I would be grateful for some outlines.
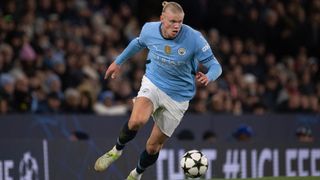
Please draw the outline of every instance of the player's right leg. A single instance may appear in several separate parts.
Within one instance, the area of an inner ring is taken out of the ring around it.
[[[138,130],[145,124],[146,124],[150,117],[152,112],[153,112],[153,104],[148,98],[144,97],[138,97],[135,102],[133,108],[129,121],[125,124],[120,132],[116,145],[109,151],[97,159],[94,168],[97,171],[103,171],[107,169],[112,163],[120,157],[125,146],[125,144],[132,140],[136,135]]]

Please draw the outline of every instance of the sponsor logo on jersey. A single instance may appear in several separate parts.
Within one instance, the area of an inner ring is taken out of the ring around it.
[[[209,48],[210,50],[210,48],[209,44],[206,44],[202,49],[203,52],[207,51]]]
[[[171,52],[171,47],[168,45],[166,45],[165,48],[165,52],[166,54],[170,54]]]

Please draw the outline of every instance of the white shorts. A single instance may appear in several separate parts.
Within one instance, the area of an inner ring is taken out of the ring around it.
[[[142,80],[141,86],[139,91],[137,97],[145,97],[149,99],[150,99],[153,104],[153,112],[152,116],[155,122],[162,132],[169,137],[173,134],[174,131],[177,127],[182,119],[184,114],[188,108],[189,104],[189,101],[179,102],[178,102],[174,100],[153,84],[148,78],[144,76]]]

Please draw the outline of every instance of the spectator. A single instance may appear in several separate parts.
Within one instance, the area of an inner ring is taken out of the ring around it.
[[[304,143],[310,143],[314,142],[314,137],[313,137],[311,128],[304,126],[300,126],[302,127],[297,128],[295,135],[296,135],[298,141]]]
[[[81,113],[80,110],[80,92],[78,90],[71,88],[70,88],[65,91],[65,100],[63,106],[63,112],[66,113]]]
[[[13,106],[16,112],[22,113],[26,113],[31,112],[31,108],[32,98],[31,91],[29,87],[29,81],[28,77],[24,74],[22,73],[17,75],[15,83],[15,88],[14,95]]]
[[[80,93],[80,105],[79,103],[80,112],[86,114],[92,114],[93,112],[93,105],[94,103],[92,98],[89,92],[88,91],[84,91]]]
[[[7,73],[2,73],[4,74],[0,74],[0,98],[2,99],[3,107],[4,108],[7,110],[3,112],[12,112],[13,110],[14,100],[15,84],[15,80],[13,76]]]
[[[59,94],[55,92],[52,92],[48,94],[46,98],[46,101],[40,103],[39,107],[36,112],[37,113],[41,113],[58,114],[62,112],[62,100]]]
[[[38,108],[47,102],[47,95],[54,92],[59,94],[59,99],[64,100],[64,95],[68,89],[73,88],[81,92],[88,91],[93,104],[104,91],[110,91],[114,94],[112,107],[117,106],[125,107],[120,111],[130,109],[132,96],[137,92],[146,62],[144,60],[145,52],[140,53],[131,59],[129,64],[123,67],[122,81],[112,82],[104,81],[103,77],[106,66],[119,54],[129,41],[139,34],[140,26],[147,20],[155,17],[149,6],[148,12],[140,11],[137,17],[134,13],[140,6],[131,6],[133,1],[107,3],[102,1],[86,1],[74,1],[24,1],[19,4],[15,1],[5,1],[1,3],[0,10],[0,76],[9,74],[14,80],[14,86],[9,82],[6,86],[1,86],[0,94],[8,106],[8,112],[41,112]],[[262,114],[266,112],[271,113],[320,113],[320,94],[319,67],[320,62],[319,17],[319,7],[316,1],[276,1],[204,1],[191,3],[185,2],[186,8],[193,12],[192,4],[196,4],[201,10],[201,20],[195,21],[196,17],[186,19],[186,23],[197,26],[214,51],[223,67],[224,71],[223,77],[213,84],[209,84],[207,88],[197,87],[201,89],[190,104],[190,111],[197,113],[228,113],[238,115],[248,113]],[[25,77],[17,76],[16,72],[20,72]],[[143,4],[151,2],[144,1],[139,3]],[[26,87],[20,87],[22,82]]]
[[[235,132],[233,133],[233,137],[239,142],[246,142],[251,140],[254,132],[253,133],[253,129],[250,126],[246,125],[241,125],[241,126],[237,128]]]
[[[14,65],[13,58],[13,51],[12,47],[8,44],[0,44],[0,72],[8,72],[12,69]]]
[[[5,98],[0,96],[0,115],[4,114],[8,114],[10,111],[9,112],[9,107],[10,107],[7,99]]]
[[[210,130],[208,130],[203,133],[202,140],[205,142],[211,143],[215,143],[217,140],[217,138],[216,133]]]
[[[57,113],[57,114],[61,112],[62,110],[62,100],[59,94],[54,92],[53,92],[49,94],[47,98],[48,98],[47,103],[48,109],[46,110],[50,113]]]
[[[104,91],[100,96],[99,100],[94,106],[94,110],[96,114],[101,115],[123,115],[127,113],[128,111],[128,109],[126,105],[120,104],[115,104],[114,93],[110,91]]]
[[[265,105],[259,102],[258,102],[254,104],[253,105],[253,114],[258,115],[265,115],[263,114],[267,113],[267,111]]]

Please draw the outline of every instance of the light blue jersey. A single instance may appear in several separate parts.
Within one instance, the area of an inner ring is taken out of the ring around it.
[[[194,95],[196,89],[195,84],[195,77],[199,62],[208,68],[208,73],[206,74],[209,80],[215,80],[220,75],[222,70],[220,65],[214,56],[208,43],[199,32],[186,25],[182,25],[180,32],[174,39],[165,39],[162,35],[160,30],[161,26],[161,22],[151,22],[145,24],[142,29],[141,33],[139,37],[131,41],[127,48],[116,58],[116,64],[120,65],[127,59],[139,51],[144,48],[148,48],[149,51],[146,64],[146,72],[145,74],[148,79],[160,89],[173,99],[179,102],[191,100]]]

